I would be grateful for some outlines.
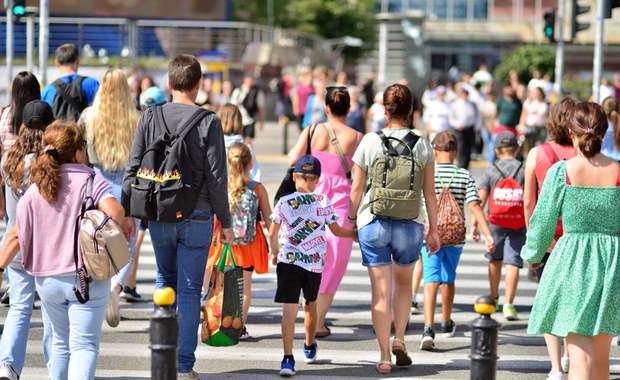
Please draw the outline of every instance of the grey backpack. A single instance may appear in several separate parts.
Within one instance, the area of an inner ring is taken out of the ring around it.
[[[384,154],[375,159],[371,167],[369,184],[371,213],[377,216],[403,220],[411,220],[418,217],[421,205],[421,195],[423,178],[422,167],[414,155],[414,149],[420,137],[410,132],[401,140],[397,138],[387,136],[380,130],[377,134],[381,139]]]
[[[238,202],[233,208],[231,213],[234,236],[232,244],[237,245],[246,245],[252,243],[255,238],[258,219],[259,205],[259,201],[258,194],[255,189],[259,182],[250,181],[246,187],[246,191],[241,196]]]

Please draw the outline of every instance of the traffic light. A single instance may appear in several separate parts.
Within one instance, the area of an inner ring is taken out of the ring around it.
[[[556,16],[555,9],[551,8],[545,11],[544,18],[544,34],[547,39],[551,42],[555,41],[554,34],[555,36],[555,30]]]
[[[12,11],[13,9],[13,15],[18,18],[25,16],[26,13],[25,0],[13,0],[13,6]]]
[[[604,0],[604,5],[603,3],[604,9],[604,18],[612,18],[612,12],[613,8],[615,8],[620,7],[620,0]]]
[[[591,8],[589,5],[580,5],[576,2],[579,0],[572,0],[571,31],[571,40],[575,39],[578,32],[588,29],[591,25],[588,23],[578,22],[577,18],[580,15],[589,12]]]

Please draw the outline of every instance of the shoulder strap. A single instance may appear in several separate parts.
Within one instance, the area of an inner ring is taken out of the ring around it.
[[[308,128],[308,137],[306,151],[306,155],[310,155],[311,153],[311,143],[313,136],[314,132],[315,134],[317,124],[315,123],[316,124],[311,124]]]
[[[74,98],[68,96],[66,92],[66,87],[74,81],[70,75],[68,78],[68,82],[66,83],[60,78],[53,82],[53,84],[57,91],[62,96],[64,100],[71,104],[72,107],[76,109],[80,109],[81,107]],[[75,83],[81,85],[82,80],[83,82],[84,77],[78,76],[76,79]],[[81,86],[80,89],[81,91]]]
[[[519,166],[517,168],[514,173],[511,177],[511,178],[516,179],[517,176],[519,172],[523,166],[523,162],[520,162]]]
[[[539,146],[539,147],[552,164],[560,160],[557,154],[553,148],[550,144],[543,144]]]
[[[455,177],[459,170],[457,167],[450,178],[447,187],[444,183],[441,177],[436,173],[435,175],[436,177],[439,181],[443,188],[449,188],[451,185]]]
[[[258,182],[253,180],[250,180],[250,181],[246,186],[247,189],[254,191],[256,191],[255,189],[258,184]]]
[[[192,115],[183,126],[176,131],[176,133],[181,139],[184,138],[187,133],[194,127],[199,124],[202,120],[210,111],[199,107]]]
[[[340,147],[339,143],[335,134],[329,122],[324,123],[324,124],[330,136],[331,142],[335,149],[339,157],[342,166],[346,173],[347,178],[351,180],[351,170],[349,165]]]
[[[500,169],[498,165],[494,162],[493,165],[494,168],[498,171],[502,178],[503,179],[507,178],[507,177]],[[516,176],[516,173],[515,174]]]

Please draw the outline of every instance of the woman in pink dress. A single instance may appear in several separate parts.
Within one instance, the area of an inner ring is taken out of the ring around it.
[[[311,154],[319,159],[323,169],[315,192],[329,197],[339,217],[339,224],[345,228],[351,228],[351,222],[347,220],[349,213],[349,195],[351,188],[351,173],[349,169],[353,167],[352,156],[363,135],[346,125],[346,117],[350,107],[350,98],[346,87],[328,87],[325,99],[325,110],[328,121],[311,126],[302,132],[296,144],[289,153],[289,164],[292,165],[306,152],[308,137],[307,133],[311,133]],[[350,257],[353,240],[348,238],[340,238],[327,231],[327,248],[318,299],[318,316],[316,337],[326,337],[332,332],[325,324],[325,319],[345,272]],[[338,150],[338,146],[341,151],[346,164],[342,162]],[[332,142],[332,133],[338,143]]]

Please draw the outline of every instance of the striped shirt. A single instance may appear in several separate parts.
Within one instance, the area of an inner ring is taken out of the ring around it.
[[[450,182],[450,180],[454,174],[454,177],[450,185],[450,191],[458,203],[464,215],[464,204],[467,203],[477,202],[481,203],[481,200],[478,194],[475,181],[468,170],[460,168],[453,164],[441,163],[436,163],[435,168],[435,191],[438,196],[443,188],[442,181],[447,187]],[[437,177],[441,177],[441,181],[437,178]]]

